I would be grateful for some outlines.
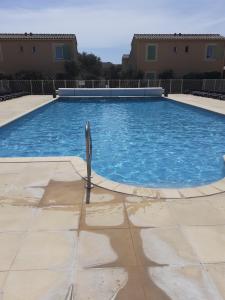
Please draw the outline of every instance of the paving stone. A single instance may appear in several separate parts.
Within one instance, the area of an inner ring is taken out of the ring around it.
[[[224,300],[225,298],[225,263],[220,263],[222,264],[211,264],[205,265],[206,268],[208,272],[210,277],[216,286],[221,295]]]
[[[198,263],[198,259],[191,246],[188,241],[182,233],[178,228],[144,228],[142,229],[132,229],[132,233],[133,241],[135,249],[136,256],[138,260],[138,264],[144,266],[151,266],[174,265],[183,265],[194,264]]]
[[[74,259],[74,254],[75,256],[77,242],[76,241],[76,232],[64,232],[30,232],[26,237],[20,249],[12,266],[12,270],[42,269],[53,268],[65,268],[71,265]]]
[[[172,214],[174,218],[178,224],[187,225],[208,225],[225,224],[225,219],[218,209],[215,208],[210,202],[203,199],[199,200],[195,199],[186,199],[188,200],[179,201],[175,201],[168,203],[168,205]]]
[[[133,266],[137,264],[131,236],[129,229],[103,229],[101,230],[85,231],[81,231],[79,236],[78,257],[79,264],[83,267],[87,268],[94,267],[114,267]]]
[[[4,271],[9,270],[13,261],[22,242],[24,234],[22,233],[15,233],[9,232],[11,233],[0,233],[0,271]]]
[[[127,271],[123,268],[100,268],[96,269],[88,269],[79,271],[77,277],[78,278],[76,288],[75,299],[78,300],[96,299],[100,300],[104,300],[117,299],[116,297],[120,290],[126,285],[127,281]]]
[[[40,209],[39,209],[35,218],[34,219],[30,230],[35,231],[47,231],[52,230],[56,231],[61,230],[78,230],[81,209],[81,205],[75,205],[77,206],[61,207],[51,207]]]
[[[168,208],[168,206],[166,202],[162,201],[153,201],[145,200],[139,203],[126,203],[127,211],[130,222],[135,226],[140,227],[154,227],[167,226],[171,226],[175,225],[175,222]]]
[[[225,262],[225,226],[221,226],[198,226],[186,227],[183,229],[187,236],[187,237],[202,263],[210,263]]]
[[[128,228],[128,223],[127,218],[125,214],[124,204],[122,203],[108,203],[104,204],[97,203],[93,204],[84,205],[83,208],[81,227],[83,229],[88,228],[92,229],[101,227],[102,228],[114,227],[123,228]]]
[[[70,284],[70,279],[69,275],[65,272],[54,271],[44,270],[32,270],[30,271],[13,271],[9,272],[3,292],[4,292],[4,300],[23,300],[27,299],[31,300],[48,299],[61,300],[66,298],[67,291]]]
[[[223,299],[207,275],[201,267],[202,266],[195,266],[175,267],[169,266],[167,267],[153,267],[149,268],[149,275],[154,283],[160,288],[168,295],[169,299],[178,300],[213,300],[221,300]]]
[[[3,206],[0,206],[0,232],[17,231],[24,231],[28,230],[29,227],[33,218],[35,210],[31,207],[5,205],[1,205]]]

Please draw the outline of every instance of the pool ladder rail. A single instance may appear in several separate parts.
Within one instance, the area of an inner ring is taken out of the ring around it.
[[[91,182],[91,175],[92,169],[91,171],[92,155],[92,143],[91,130],[90,123],[91,122],[87,121],[85,127],[85,131],[86,149],[86,159],[87,169],[86,186],[86,203],[89,204],[90,202],[90,191],[93,186]]]

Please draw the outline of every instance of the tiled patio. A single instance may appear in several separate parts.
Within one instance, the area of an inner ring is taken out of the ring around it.
[[[0,285],[1,295],[3,300],[46,299],[66,299],[70,285],[74,284],[74,299],[136,299],[148,299],[152,300],[169,299],[225,299],[225,192],[212,196],[188,199],[153,199],[128,195],[97,187],[92,188],[89,206],[85,204],[85,192],[84,183],[70,162],[51,159],[47,161],[39,158],[21,162],[0,162]]]
[[[156,190],[132,187],[110,181],[95,174],[93,179],[96,185],[91,191],[90,204],[86,205],[85,185],[81,175],[85,176],[84,164],[79,159],[66,157],[62,158],[0,159],[0,300],[14,300],[71,299],[69,294],[73,285],[74,300],[105,300],[109,299],[136,300],[170,300],[216,300],[225,299],[225,191],[225,180],[201,188],[173,190],[167,189]],[[0,126],[33,109],[50,101],[51,96],[28,96],[22,99],[6,101],[0,104]],[[225,114],[225,102],[186,95],[170,95],[174,100],[202,107]]]

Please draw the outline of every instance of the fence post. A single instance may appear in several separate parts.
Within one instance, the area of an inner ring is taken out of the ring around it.
[[[92,80],[92,88],[94,88],[94,80]]]
[[[109,89],[110,86],[110,82],[109,79],[107,85]]]
[[[67,88],[66,80],[64,80],[64,87]]]
[[[121,80],[119,80],[119,89],[121,86]]]
[[[56,89],[55,84],[55,80],[53,80],[53,88],[54,92]]]
[[[42,93],[44,96],[44,80],[41,81],[42,89]]]
[[[181,94],[183,94],[183,79],[181,79]]]
[[[172,79],[170,79],[170,95],[172,91]]]
[[[140,79],[138,82],[138,88],[140,88]]]
[[[205,90],[206,83],[206,79],[203,79],[202,82],[202,90]]]
[[[216,90],[216,86],[217,80],[215,78],[214,83],[214,92]]]
[[[3,89],[3,80],[1,80],[1,89]]]
[[[33,94],[32,81],[31,79],[30,81],[30,94],[32,95]]]

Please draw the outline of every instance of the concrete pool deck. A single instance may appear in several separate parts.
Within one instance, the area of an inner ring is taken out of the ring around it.
[[[188,299],[209,300],[225,299],[225,241],[224,237],[225,227],[225,193],[204,197],[197,197],[190,199],[161,199],[133,196],[111,191],[96,186],[91,190],[90,204],[86,206],[84,182],[76,171],[70,158],[50,158],[48,162],[45,158],[33,158],[25,160],[0,163],[0,299],[7,300],[65,299],[72,285],[74,289],[74,299],[95,299],[102,300],[111,299],[148,300]]]
[[[69,299],[69,292],[73,285],[74,299],[81,300],[92,299],[105,300],[109,299],[130,300],[157,300],[182,299],[215,300],[225,299],[225,191],[225,181],[221,181],[217,186],[209,186],[207,191],[199,190],[197,196],[192,189],[175,190],[161,189],[147,190],[114,183],[94,174],[96,186],[91,190],[89,206],[85,204],[86,194],[84,186],[85,166],[82,159],[74,157],[54,157],[50,158],[0,158],[0,299],[6,300]],[[51,100],[48,96],[39,103],[31,96],[29,104],[34,106],[18,111],[20,115]],[[180,101],[205,103],[203,98],[186,95],[179,95]],[[207,104],[207,109],[221,105],[221,112],[225,106],[225,102],[213,100]],[[2,105],[15,100],[0,103],[0,111],[3,112]],[[3,122],[11,121],[8,116]],[[175,100],[177,95],[169,95]]]

